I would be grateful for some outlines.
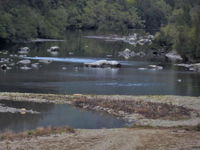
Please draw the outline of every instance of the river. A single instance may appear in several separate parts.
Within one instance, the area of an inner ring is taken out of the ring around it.
[[[66,33],[65,41],[53,41],[21,43],[0,47],[1,65],[5,64],[10,67],[5,71],[0,70],[0,92],[19,92],[42,93],[69,94],[100,94],[141,95],[167,95],[200,96],[200,82],[199,73],[193,72],[178,68],[173,65],[162,60],[145,57],[134,57],[127,60],[119,56],[119,52],[128,49],[136,51],[142,50],[148,53],[149,45],[132,45],[123,41],[103,39],[101,38],[89,38],[85,36],[95,36],[110,35],[110,33],[104,33],[83,31]],[[17,132],[36,128],[42,126],[68,126],[78,128],[103,128],[122,127],[126,125],[125,121],[106,114],[101,114],[88,111],[82,111],[67,105],[25,103],[21,102],[11,102],[1,101],[0,104],[6,107],[23,108],[37,110],[41,114],[24,114],[0,113],[0,131],[13,130]],[[117,60],[122,64],[122,68],[89,68],[84,66],[84,63],[92,62],[103,59],[110,60]],[[23,47],[29,47],[30,51],[25,55],[19,54],[19,49]],[[164,69],[158,69],[150,68],[149,65],[160,65]],[[50,47],[59,47],[59,51],[49,52]],[[25,65],[19,62],[22,60],[27,60],[31,60]],[[139,35],[145,33],[142,31],[134,31]],[[130,35],[126,33],[125,35]]]
[[[43,59],[54,60],[49,64],[39,62],[39,66],[37,69],[25,70],[20,69],[21,65],[16,62],[26,58],[11,57],[14,63],[14,65],[11,70],[4,71],[0,71],[0,92],[20,92],[43,93],[55,93],[72,94],[76,93],[87,94],[110,94],[133,95],[180,95],[199,96],[200,90],[200,84],[199,73],[191,72],[177,68],[170,64],[152,59],[140,58],[141,59],[132,58],[128,60],[118,56],[118,53],[128,48],[132,50],[144,49],[144,51],[148,51],[148,46],[137,46],[135,47],[122,41],[107,41],[100,39],[96,39],[86,38],[85,36],[109,34],[107,33],[99,33],[89,31],[91,32],[71,32],[67,34],[64,41],[50,42],[46,42],[24,43],[12,45],[12,46],[9,45],[4,49],[9,51],[8,54],[0,54],[3,59],[15,55],[19,56],[18,50],[22,47],[29,47],[30,51],[27,55],[27,57],[32,58],[32,64],[38,63],[39,59]],[[117,60],[122,63],[122,68],[90,68],[84,67],[83,63],[88,62],[92,62],[100,59]],[[146,68],[150,65],[156,65],[154,64],[163,66],[163,70],[152,70],[154,69],[141,70],[138,68]],[[57,46],[60,47],[58,54],[52,54],[46,50],[53,46]],[[30,63],[26,66],[31,67]]]

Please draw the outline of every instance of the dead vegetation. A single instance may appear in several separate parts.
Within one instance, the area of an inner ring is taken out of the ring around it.
[[[87,106],[88,109],[92,109],[97,107],[95,106],[99,106],[105,108],[114,110],[116,112],[122,111],[129,114],[136,113],[141,115],[145,117],[145,118],[154,119],[178,120],[182,119],[186,119],[190,118],[190,115],[192,111],[192,109],[184,108],[186,107],[176,106],[171,104],[161,103],[157,103],[141,101],[127,100],[122,100],[102,99],[87,99],[82,98],[75,100],[74,103],[75,106],[83,108],[83,107]]]
[[[105,112],[118,117],[121,117],[129,122],[139,125],[153,126],[166,127],[174,127],[182,125],[185,126],[194,126],[200,123],[200,97],[176,96],[172,96],[168,95],[164,96],[160,95],[137,96],[115,95],[86,95],[78,94],[68,95],[46,94],[21,93],[0,93],[0,100],[28,101],[32,102],[45,103],[70,104],[84,109],[88,109],[88,110]]]

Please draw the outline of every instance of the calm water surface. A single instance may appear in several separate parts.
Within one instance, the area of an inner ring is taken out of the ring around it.
[[[93,112],[75,108],[65,104],[64,105],[58,104],[35,103],[29,102],[22,102],[6,101],[2,100],[1,99],[0,104],[4,104],[4,106],[12,107],[17,108],[21,108],[32,109],[32,110],[40,112],[39,114],[26,114],[14,113],[16,114],[8,113],[0,113],[0,132],[11,130],[15,132],[20,132],[22,131],[34,129],[40,127],[51,127],[49,126],[55,127],[57,126],[62,127],[66,126],[76,128],[92,129],[107,128],[117,128],[126,126],[127,124],[124,120],[115,118],[115,117],[106,114]]]

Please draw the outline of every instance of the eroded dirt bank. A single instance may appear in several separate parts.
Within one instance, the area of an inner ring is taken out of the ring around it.
[[[53,134],[49,136],[41,136],[29,138],[18,139],[10,141],[11,140],[6,140],[0,141],[0,150],[60,150],[196,150],[200,149],[200,132],[180,130],[174,129],[139,129],[136,128],[132,129],[110,129],[88,130],[77,130],[73,133]]]

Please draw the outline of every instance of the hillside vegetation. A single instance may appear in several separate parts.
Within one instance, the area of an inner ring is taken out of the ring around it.
[[[165,51],[176,50],[184,57],[185,61],[190,60],[198,60],[200,57],[200,13],[200,0],[13,0],[0,0],[0,42],[16,41],[25,40],[38,37],[39,38],[62,38],[66,30],[84,29],[103,30],[125,30],[131,28],[154,29],[160,29],[160,32],[156,35],[156,39],[154,45],[157,49],[160,45]]]

